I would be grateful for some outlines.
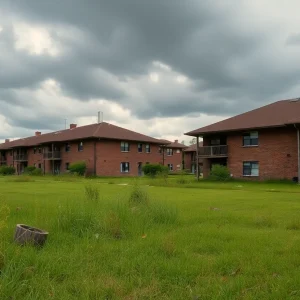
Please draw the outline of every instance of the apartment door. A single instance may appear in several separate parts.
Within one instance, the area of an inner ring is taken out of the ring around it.
[[[60,174],[60,170],[61,162],[59,161],[53,161],[54,166],[53,170],[54,174]]]
[[[191,171],[194,175],[196,172],[196,165],[194,164],[192,164],[192,169]]]
[[[28,165],[28,163],[26,162],[21,162],[19,165],[19,174],[23,174],[25,170],[25,169]]]
[[[139,162],[138,165],[138,176],[142,176],[143,175],[142,166],[142,162]]]

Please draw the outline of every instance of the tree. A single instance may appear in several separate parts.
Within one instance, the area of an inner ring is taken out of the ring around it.
[[[190,140],[189,144],[192,145],[196,144],[197,141],[196,138],[192,138],[194,139]]]
[[[181,144],[185,145],[185,141],[183,140],[182,139]]]

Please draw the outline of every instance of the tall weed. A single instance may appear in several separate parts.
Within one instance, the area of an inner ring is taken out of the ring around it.
[[[96,201],[100,200],[99,199],[99,191],[97,186],[93,185],[86,185],[85,188],[85,193],[87,200]]]

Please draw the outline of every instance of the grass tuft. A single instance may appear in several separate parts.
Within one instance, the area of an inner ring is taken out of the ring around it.
[[[264,227],[267,228],[275,227],[276,225],[276,223],[271,217],[267,216],[260,216],[255,218],[254,223],[257,227],[264,228]]]
[[[6,181],[13,182],[33,182],[35,181],[32,177],[23,175],[19,175],[21,176],[12,177],[14,178],[10,178]]]
[[[300,230],[300,221],[299,219],[295,219],[291,221],[290,222],[286,227],[287,230]]]
[[[149,196],[147,192],[144,188],[137,184],[134,185],[129,198],[129,202],[132,206],[132,204],[137,205],[148,205],[149,203]]]
[[[90,201],[98,201],[99,199],[99,191],[97,186],[95,185],[86,185],[85,187],[85,191],[86,199]]]

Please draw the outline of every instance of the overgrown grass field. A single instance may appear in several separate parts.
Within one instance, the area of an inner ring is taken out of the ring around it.
[[[240,183],[223,183],[194,182],[191,177],[177,177],[161,180],[104,178],[91,180],[74,178],[4,177],[0,180],[0,299],[184,299],[300,299],[300,186],[284,184]],[[13,241],[15,227],[19,222],[49,231],[49,237],[44,247],[39,249],[32,246],[18,246]]]

